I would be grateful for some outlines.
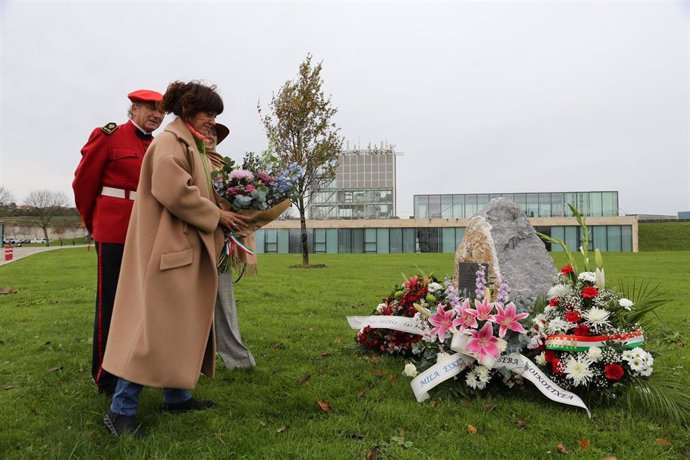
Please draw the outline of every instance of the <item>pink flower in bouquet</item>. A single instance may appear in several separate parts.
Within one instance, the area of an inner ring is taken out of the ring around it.
[[[251,171],[249,171],[241,169],[237,169],[230,172],[229,177],[230,180],[236,180],[240,181],[242,180],[251,181],[255,178],[254,177]]]
[[[488,298],[484,298],[481,302],[475,299],[475,309],[468,310],[469,313],[476,317],[477,320],[493,321],[493,317],[491,314],[493,310],[494,306],[490,303]]]
[[[267,173],[263,172],[259,172],[257,176],[258,176],[258,180],[264,185],[269,185],[271,181],[271,178]]]
[[[245,186],[245,190],[249,193],[253,192],[255,189],[255,187],[251,184],[249,184]]]
[[[470,304],[469,299],[465,299],[462,304],[457,306],[455,309],[458,315],[458,317],[461,321],[459,325],[461,331],[471,327],[472,328],[478,328],[477,318],[470,312]]]
[[[438,334],[439,340],[441,342],[445,341],[445,336],[447,331],[455,329],[461,322],[460,318],[453,319],[453,310],[445,311],[442,305],[440,303],[437,307],[437,313],[430,316],[428,320],[434,327],[431,332],[431,334]]]
[[[471,337],[468,341],[464,351],[471,353],[474,353],[480,364],[490,368],[493,367],[493,362],[500,356],[500,350],[498,344],[498,338],[494,337],[493,334],[492,324],[490,322],[486,322],[480,330],[470,330]]]
[[[499,314],[493,315],[493,321],[500,325],[499,332],[499,337],[504,337],[508,329],[520,333],[524,333],[528,332],[524,328],[518,321],[527,317],[530,313],[523,313],[517,314],[515,303],[510,302],[504,310],[499,303],[495,304]]]

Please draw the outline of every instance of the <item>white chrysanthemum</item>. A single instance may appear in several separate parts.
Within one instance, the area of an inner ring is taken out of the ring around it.
[[[596,330],[600,327],[605,325],[610,326],[609,320],[610,312],[604,309],[596,307],[592,307],[589,311],[584,312],[582,316],[585,320],[586,324],[592,327]]]
[[[583,272],[578,275],[578,280],[585,282],[588,282],[593,283],[596,281],[596,277],[594,272]]]
[[[628,361],[628,363],[630,367],[633,371],[638,372],[638,373],[645,369],[646,366],[644,362],[641,358],[635,357],[632,360]]]
[[[637,347],[633,349],[632,348],[631,352],[633,359],[637,359],[644,360],[647,354],[641,347]]]
[[[490,378],[490,376],[489,369],[484,366],[480,365],[476,367],[475,367],[474,371],[477,375],[477,379],[481,382],[485,384],[489,382]]]
[[[415,365],[411,363],[409,363],[405,365],[403,373],[406,376],[412,378],[416,377],[418,374],[418,372]]]
[[[438,283],[434,282],[430,283],[429,283],[427,287],[429,292],[435,292],[439,290],[444,289],[442,285]]]
[[[571,323],[568,322],[559,318],[557,318],[550,321],[547,326],[547,331],[550,333],[562,333],[567,331],[571,327]]]
[[[547,294],[548,298],[551,299],[557,297],[562,297],[568,294],[570,290],[571,289],[567,286],[563,284],[556,284],[550,288]]]
[[[535,360],[537,365],[541,366],[545,366],[547,362],[545,357],[545,353],[543,352],[536,356]]]
[[[653,371],[653,366],[649,365],[646,366],[638,373],[642,376],[647,377],[651,376],[651,375]]]
[[[435,362],[439,363],[447,361],[451,359],[451,355],[448,354],[444,352],[439,352],[441,353],[437,353],[437,361]]]
[[[621,298],[619,301],[619,305],[623,308],[629,311],[630,311],[633,305],[634,305],[632,301],[626,298]]]
[[[628,361],[632,360],[634,356],[631,350],[624,350],[622,354],[622,358],[627,361]]]
[[[592,361],[584,355],[580,355],[579,357],[571,356],[569,358],[566,362],[564,367],[564,371],[568,379],[572,380],[575,386],[586,385],[594,374],[590,368]]]
[[[465,381],[467,385],[471,388],[476,389],[479,383],[477,379],[477,375],[472,371],[467,373]]]
[[[598,362],[602,359],[602,355],[603,355],[602,351],[599,347],[593,346],[594,347],[590,347],[587,353],[588,358],[589,358],[594,362]]]

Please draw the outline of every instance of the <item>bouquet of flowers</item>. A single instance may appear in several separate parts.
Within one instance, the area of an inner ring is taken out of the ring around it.
[[[249,235],[277,218],[291,206],[291,200],[297,199],[297,183],[303,176],[303,169],[295,163],[281,168],[274,157],[267,154],[260,158],[252,153],[247,153],[240,167],[229,157],[224,158],[225,164],[220,170],[211,172],[214,188],[220,197],[222,208],[251,216],[246,229],[240,232],[226,231],[225,249],[219,257],[218,268],[222,273],[230,270],[234,248],[253,256],[251,249],[244,245],[241,238]]]
[[[633,285],[626,296],[625,287],[615,290],[607,286],[602,256],[597,248],[594,252],[595,265],[591,268],[588,249],[589,232],[584,220],[576,208],[570,207],[581,228],[584,243],[579,247],[584,263],[584,270],[579,272],[574,259],[565,242],[541,235],[543,239],[562,246],[570,263],[561,269],[553,286],[548,293],[548,305],[532,319],[527,348],[531,350],[535,361],[544,373],[564,388],[568,389],[593,402],[615,401],[626,394],[629,403],[636,400],[648,409],[682,420],[687,418],[690,400],[682,386],[673,378],[650,379],[654,371],[654,356],[644,349],[646,338],[642,325],[646,317],[666,301],[645,283]]]
[[[419,308],[419,315],[424,333],[421,341],[417,342],[413,348],[413,359],[408,362],[403,373],[409,377],[415,377],[419,372],[450,359],[452,351],[463,354],[464,361],[462,371],[453,377],[453,385],[461,387],[456,389],[463,394],[485,389],[495,375],[499,375],[501,382],[509,386],[522,382],[515,373],[496,364],[501,355],[520,352],[527,342],[526,330],[521,323],[529,314],[525,307],[509,301],[509,287],[506,281],[501,279],[499,292],[494,293],[486,287],[486,268],[481,264],[476,274],[475,293],[467,297],[460,297],[456,287],[449,278],[444,281],[442,294],[434,309]]]

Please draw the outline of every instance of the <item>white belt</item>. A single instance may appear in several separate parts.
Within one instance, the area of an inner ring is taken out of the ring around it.
[[[102,189],[101,195],[106,196],[112,197],[116,198],[127,199],[134,201],[136,197],[136,191],[129,191],[127,194],[127,190],[116,188],[104,186]]]

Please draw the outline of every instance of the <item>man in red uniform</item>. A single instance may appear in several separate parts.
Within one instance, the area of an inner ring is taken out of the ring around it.
[[[100,128],[94,129],[81,152],[82,158],[75,172],[73,186],[76,206],[86,227],[96,243],[98,258],[98,275],[93,344],[92,375],[101,393],[105,393],[110,396],[114,392],[117,378],[100,368],[107,341],[126,234],[138,184],[143,157],[153,138],[151,133],[160,126],[165,115],[160,106],[163,97],[160,93],[148,90],[138,90],[127,95],[132,103],[129,113],[130,121],[119,126],[111,122]]]

